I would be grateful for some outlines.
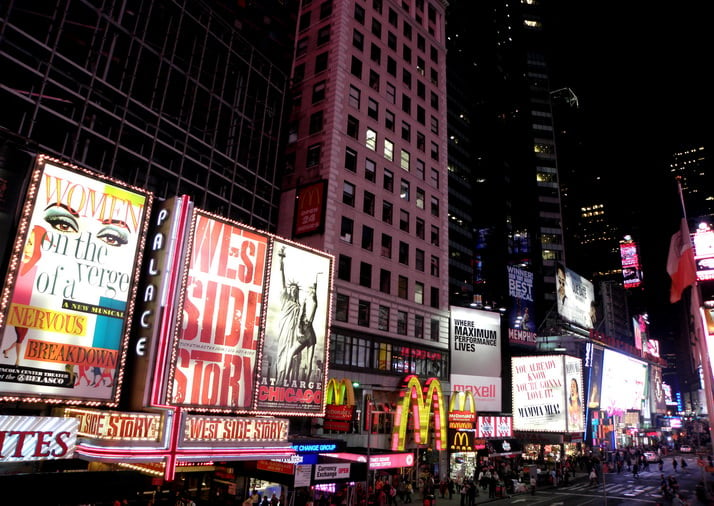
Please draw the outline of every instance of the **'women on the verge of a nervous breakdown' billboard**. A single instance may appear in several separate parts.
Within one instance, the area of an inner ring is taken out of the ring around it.
[[[14,246],[1,306],[0,395],[64,399],[88,403],[113,405],[117,402],[125,355],[125,348],[138,274],[137,265],[146,232],[146,215],[153,196],[149,193],[40,155],[35,167]]]

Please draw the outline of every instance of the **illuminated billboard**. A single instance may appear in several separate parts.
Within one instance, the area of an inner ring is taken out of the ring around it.
[[[610,415],[614,414],[621,415],[628,410],[641,410],[644,398],[647,378],[647,364],[642,361],[610,349],[605,349],[603,358],[602,385],[600,409],[606,410]]]
[[[513,407],[513,429],[527,431],[562,432],[582,432],[584,428],[583,415],[582,362],[578,358],[562,355],[541,355],[539,356],[519,356],[511,358]]]
[[[256,408],[261,411],[279,413],[298,412],[302,414],[318,414],[324,411],[323,393],[325,388],[328,353],[327,330],[329,326],[329,314],[331,289],[332,257],[306,247],[275,239],[271,247],[270,279],[265,320],[265,330],[261,350],[261,360],[257,384]]]
[[[0,334],[2,338],[0,358],[0,393],[15,399],[19,394],[33,400],[62,399],[74,404],[81,403],[115,405],[118,401],[126,357],[125,352],[134,305],[140,260],[146,231],[147,211],[153,198],[150,193],[44,156],[39,156],[32,176],[16,238],[0,305]]]
[[[650,401],[653,408],[653,412],[660,414],[666,413],[666,403],[662,377],[662,367],[652,365],[650,368]]]
[[[558,314],[565,320],[570,323],[586,329],[591,329],[595,327],[597,319],[593,284],[589,281],[565,267],[561,262],[556,265],[556,277],[557,291],[556,293]]]
[[[320,233],[324,230],[326,198],[325,197],[328,185],[326,180],[322,180],[298,188],[295,201],[295,210],[294,214],[295,218],[293,233],[294,237],[300,237],[311,234]]]
[[[268,237],[249,228],[227,222],[202,211],[196,211],[194,220],[183,306],[183,314],[178,338],[171,395],[171,404],[205,409],[246,410],[251,409],[265,277],[265,262],[268,252]]]
[[[628,237],[628,239],[620,241],[620,253],[623,277],[623,285],[625,289],[640,287],[642,280],[642,271],[639,256],[639,251],[637,243]]]
[[[450,380],[453,391],[466,391],[473,393],[478,411],[500,411],[502,402],[501,369],[501,313],[452,306],[450,328],[451,373]]]
[[[714,279],[714,232],[708,224],[703,223],[698,226],[696,231],[691,237],[694,249],[697,279],[699,281],[705,281]]]
[[[534,273],[514,266],[507,266],[508,276],[509,296],[511,300],[510,308],[508,312],[508,333],[509,343],[513,345],[523,345],[536,348],[536,322],[534,296]]]

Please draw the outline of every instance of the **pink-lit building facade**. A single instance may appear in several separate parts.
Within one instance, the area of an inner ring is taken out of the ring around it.
[[[278,233],[335,256],[335,290],[333,298],[330,356],[330,377],[346,375],[363,383],[376,402],[380,402],[379,386],[392,390],[407,373],[448,380],[449,323],[448,300],[448,251],[445,11],[446,3],[430,0],[359,0],[351,1],[303,1],[297,27],[290,122]]]

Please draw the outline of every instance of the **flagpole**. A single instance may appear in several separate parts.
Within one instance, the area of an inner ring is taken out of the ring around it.
[[[704,389],[710,432],[714,426],[714,395],[712,370],[709,352],[707,327],[702,312],[701,293],[699,284],[695,278],[690,297],[690,312],[692,316],[693,334],[693,338],[702,368],[702,374],[704,381]],[[681,184],[681,177],[677,175],[676,180],[684,220],[687,221],[687,216]],[[682,240],[691,240],[689,236]]]

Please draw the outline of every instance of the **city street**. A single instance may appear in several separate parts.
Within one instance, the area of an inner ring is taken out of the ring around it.
[[[490,499],[487,492],[482,491],[476,499],[476,504],[490,503],[495,504],[566,506],[595,505],[623,506],[664,505],[671,504],[671,500],[664,497],[660,491],[660,474],[657,463],[649,465],[649,471],[642,471],[638,478],[634,478],[631,472],[626,472],[626,466],[621,473],[606,473],[604,487],[602,481],[596,486],[591,486],[585,472],[578,472],[575,478],[571,478],[569,485],[556,487],[548,486],[538,488],[535,495],[528,494],[518,494],[505,498]],[[697,466],[695,455],[685,456],[688,465],[684,472],[679,467],[675,473],[672,468],[671,457],[664,459],[663,473],[666,477],[675,474],[683,497],[690,506],[706,504],[696,498],[695,487],[703,479],[702,468]],[[451,500],[438,497],[434,506],[460,506],[460,494],[455,494]],[[678,454],[676,460],[681,461]]]

